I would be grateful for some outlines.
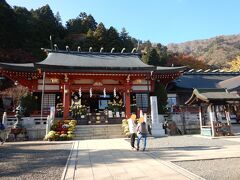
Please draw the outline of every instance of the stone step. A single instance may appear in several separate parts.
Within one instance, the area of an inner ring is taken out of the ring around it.
[[[84,137],[93,136],[91,137],[97,136],[95,137],[100,136],[125,136],[123,134],[119,134],[115,133],[116,134],[76,134],[73,136],[78,137]]]
[[[120,138],[124,137],[121,124],[116,124],[114,125],[80,125],[76,126],[75,133],[74,131],[75,135],[74,140],[94,139],[99,139],[116,138]]]
[[[122,129],[117,129],[119,130],[76,130],[73,132],[78,133],[93,133],[106,132],[110,133],[119,132],[121,131],[122,133]]]
[[[98,129],[94,128],[90,129],[79,129],[77,128],[74,130],[78,131],[76,130],[81,131],[109,131],[122,130],[122,128],[106,128]]]
[[[84,136],[78,137],[74,137],[73,140],[82,140],[97,139],[111,139],[118,138],[122,138],[126,137],[122,135],[122,136],[117,135],[115,136],[86,136],[82,137]]]
[[[94,136],[90,135],[86,135],[84,136],[80,135],[76,135],[75,138],[88,137],[93,137],[91,138],[97,137],[95,138],[103,137],[107,137],[105,138],[109,137],[113,138],[120,137],[126,137],[123,135],[99,135],[95,136],[94,134]]]
[[[118,133],[122,134],[123,131],[122,130],[116,131],[78,131],[80,130],[76,131],[75,130],[74,134],[120,134]]]
[[[79,126],[81,127],[77,126],[76,125],[76,129],[81,130],[98,129],[96,130],[110,129],[120,129],[123,127],[119,126],[109,126],[109,125],[105,127],[100,126],[102,127],[88,127],[84,126],[84,127]]]

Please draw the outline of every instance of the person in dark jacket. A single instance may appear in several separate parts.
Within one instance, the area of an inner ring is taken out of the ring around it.
[[[140,142],[143,137],[144,141],[144,145],[143,150],[144,152],[146,148],[147,138],[148,130],[146,122],[145,122],[143,117],[139,118],[139,123],[137,127],[137,133],[138,137],[137,144],[137,150],[139,150],[139,148]]]

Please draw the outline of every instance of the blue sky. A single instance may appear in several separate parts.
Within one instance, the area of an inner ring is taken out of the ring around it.
[[[49,4],[54,13],[59,12],[61,16],[63,23],[72,18],[76,18],[80,12],[85,12],[92,15],[98,23],[103,22],[108,29],[111,25],[119,31],[124,26],[131,36],[144,41],[149,40],[156,43],[161,43],[165,45],[169,43],[176,43],[194,40],[197,39],[205,39],[221,35],[240,34],[240,0],[147,0],[149,1],[141,0],[6,0],[12,6],[23,6],[30,10],[38,8],[44,5]]]

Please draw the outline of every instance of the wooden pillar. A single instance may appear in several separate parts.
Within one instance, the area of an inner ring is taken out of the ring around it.
[[[69,115],[70,101],[70,88],[69,90],[70,85],[68,84],[64,84],[63,87],[63,108],[64,106],[63,117],[64,119],[68,119]]]
[[[130,97],[130,89],[127,88],[125,92],[125,102],[126,114],[126,118],[130,118],[131,114],[131,108],[130,104],[131,106]]]
[[[125,91],[125,104],[126,112],[125,112],[126,114],[126,118],[130,118],[131,114],[131,108],[130,95],[131,91],[130,78],[130,73],[126,78],[126,83],[124,83]]]

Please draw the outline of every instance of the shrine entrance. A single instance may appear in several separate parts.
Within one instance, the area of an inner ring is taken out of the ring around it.
[[[79,125],[80,124],[115,124],[122,123],[118,120],[125,117],[125,110],[124,105],[123,98],[121,93],[117,93],[115,96],[112,94],[104,94],[100,91],[96,91],[90,95],[89,93],[85,92],[81,93],[77,92],[72,93],[71,101],[70,114],[71,118],[77,120]]]

